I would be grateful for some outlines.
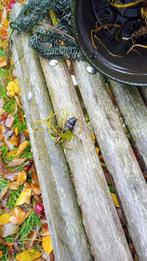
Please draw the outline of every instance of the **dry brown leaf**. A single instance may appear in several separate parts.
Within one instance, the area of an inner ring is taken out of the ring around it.
[[[13,124],[14,120],[14,116],[10,114],[9,114],[5,122],[5,126],[8,128],[11,128]]]
[[[9,223],[3,226],[3,233],[2,237],[4,238],[11,235],[15,234],[17,231],[19,226],[17,225],[11,224],[13,223]]]
[[[24,158],[17,158],[19,159],[15,159],[11,161],[8,165],[8,167],[16,167],[21,165],[27,160]]]

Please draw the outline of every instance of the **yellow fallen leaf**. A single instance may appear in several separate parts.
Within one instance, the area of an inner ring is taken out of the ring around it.
[[[26,250],[16,255],[16,260],[21,261],[32,261],[40,257],[41,256],[41,252],[38,251],[34,249],[30,249],[32,250]]]
[[[14,132],[17,137],[19,133],[17,126],[15,129],[14,127]]]
[[[19,206],[25,203],[30,204],[31,191],[33,191],[29,188],[27,188],[23,191],[22,191],[19,197],[16,202],[15,206]]]
[[[25,141],[21,143],[18,148],[16,156],[17,154],[17,156],[21,154],[22,154],[25,149],[29,146],[29,142],[27,141]]]
[[[18,80],[16,79],[11,81],[10,81],[7,86],[6,88],[7,92],[7,95],[11,97],[13,97],[19,94],[20,92],[20,88],[18,82]]]
[[[116,193],[111,193],[111,196],[115,206],[119,208],[120,206],[117,198],[115,194]]]
[[[4,225],[10,222],[10,219],[11,217],[9,213],[3,213],[5,214],[1,214],[0,217],[0,225]]]
[[[17,207],[13,209],[11,213],[10,223],[11,221],[11,223],[21,225],[28,216],[29,216],[30,212],[30,211],[26,213],[24,210],[19,207]]]
[[[100,149],[97,147],[96,148],[96,152],[98,156],[100,152]]]
[[[42,246],[45,252],[49,255],[53,250],[52,242],[50,234],[49,236],[46,236],[42,238]]]
[[[27,176],[25,171],[21,171],[18,175],[17,180],[18,185],[20,185],[24,184],[24,183],[26,180]]]

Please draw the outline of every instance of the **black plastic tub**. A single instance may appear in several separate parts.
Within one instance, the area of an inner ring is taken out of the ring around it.
[[[127,50],[128,51],[132,45],[132,41],[123,41],[117,42],[112,34],[112,29],[110,33],[109,30],[102,30],[98,33],[97,38],[94,38],[94,45],[92,42],[91,32],[95,28],[97,23],[103,21],[103,24],[113,23],[116,13],[111,11],[107,0],[74,0],[74,19],[75,29],[77,34],[77,38],[82,51],[87,58],[93,66],[106,75],[111,78],[119,81],[125,83],[133,85],[142,86],[147,86],[147,49],[141,48],[136,49],[137,52],[131,51],[127,54]],[[133,8],[129,9],[129,13],[124,15],[128,15],[130,20],[133,21],[138,18],[138,10]],[[129,31],[132,25],[132,24],[127,25],[127,30],[123,32],[127,38],[128,29]],[[144,36],[141,43],[147,46],[147,36]],[[120,17],[123,17],[123,14],[121,13]],[[125,1],[128,2],[129,0]]]

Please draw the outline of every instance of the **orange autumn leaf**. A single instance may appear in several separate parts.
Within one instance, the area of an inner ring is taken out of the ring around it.
[[[18,156],[23,153],[24,150],[29,146],[29,142],[27,141],[25,141],[19,145],[16,155]]]
[[[19,144],[20,139],[19,136],[15,135],[12,135],[12,136],[9,140],[10,143],[17,147]]]
[[[0,68],[5,67],[7,65],[7,61],[5,57],[0,57]]]
[[[0,258],[2,258],[3,254],[1,250],[0,251]]]
[[[0,125],[0,141],[3,139],[4,135],[4,126]]]
[[[40,195],[41,193],[40,187],[38,185],[32,184],[31,185],[32,191],[34,195]]]
[[[24,184],[24,183],[26,180],[27,176],[25,171],[21,171],[18,175],[17,180],[17,184],[20,185]]]
[[[12,150],[8,152],[7,157],[8,158],[15,157],[16,155],[16,150]]]
[[[16,135],[17,137],[19,133],[18,128],[14,128],[15,137]]]
[[[46,236],[42,238],[42,246],[45,252],[49,255],[53,250],[51,236],[49,235],[50,236]]]
[[[9,188],[13,190],[17,190],[19,185],[17,185],[19,184],[15,181],[9,183]]]
[[[4,18],[2,22],[2,26],[6,28],[7,30],[9,25],[9,20],[6,18]]]
[[[10,215],[9,213],[3,213],[5,214],[1,214],[0,217],[0,225],[4,225],[9,223],[10,221],[11,216]]]
[[[30,188],[27,188],[23,191],[22,191],[19,197],[16,202],[15,206],[19,206],[25,203],[30,204],[30,199],[32,191]]]
[[[21,261],[32,261],[40,257],[41,256],[41,252],[38,251],[34,249],[29,249],[31,250],[26,250],[16,255],[16,260]]]
[[[21,207],[17,207],[13,209],[11,213],[11,215],[10,222],[14,224],[19,224],[20,226],[29,215],[30,213],[30,210],[27,214],[23,209],[19,208]]]

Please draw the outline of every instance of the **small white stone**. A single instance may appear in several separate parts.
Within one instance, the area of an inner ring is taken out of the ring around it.
[[[32,92],[28,92],[27,97],[28,101],[31,101],[32,99]]]
[[[87,66],[87,72],[91,74],[95,74],[96,73],[96,69],[92,66],[91,65]]]
[[[58,63],[58,61],[54,59],[52,59],[51,61],[50,59],[49,65],[53,67],[55,67]]]

